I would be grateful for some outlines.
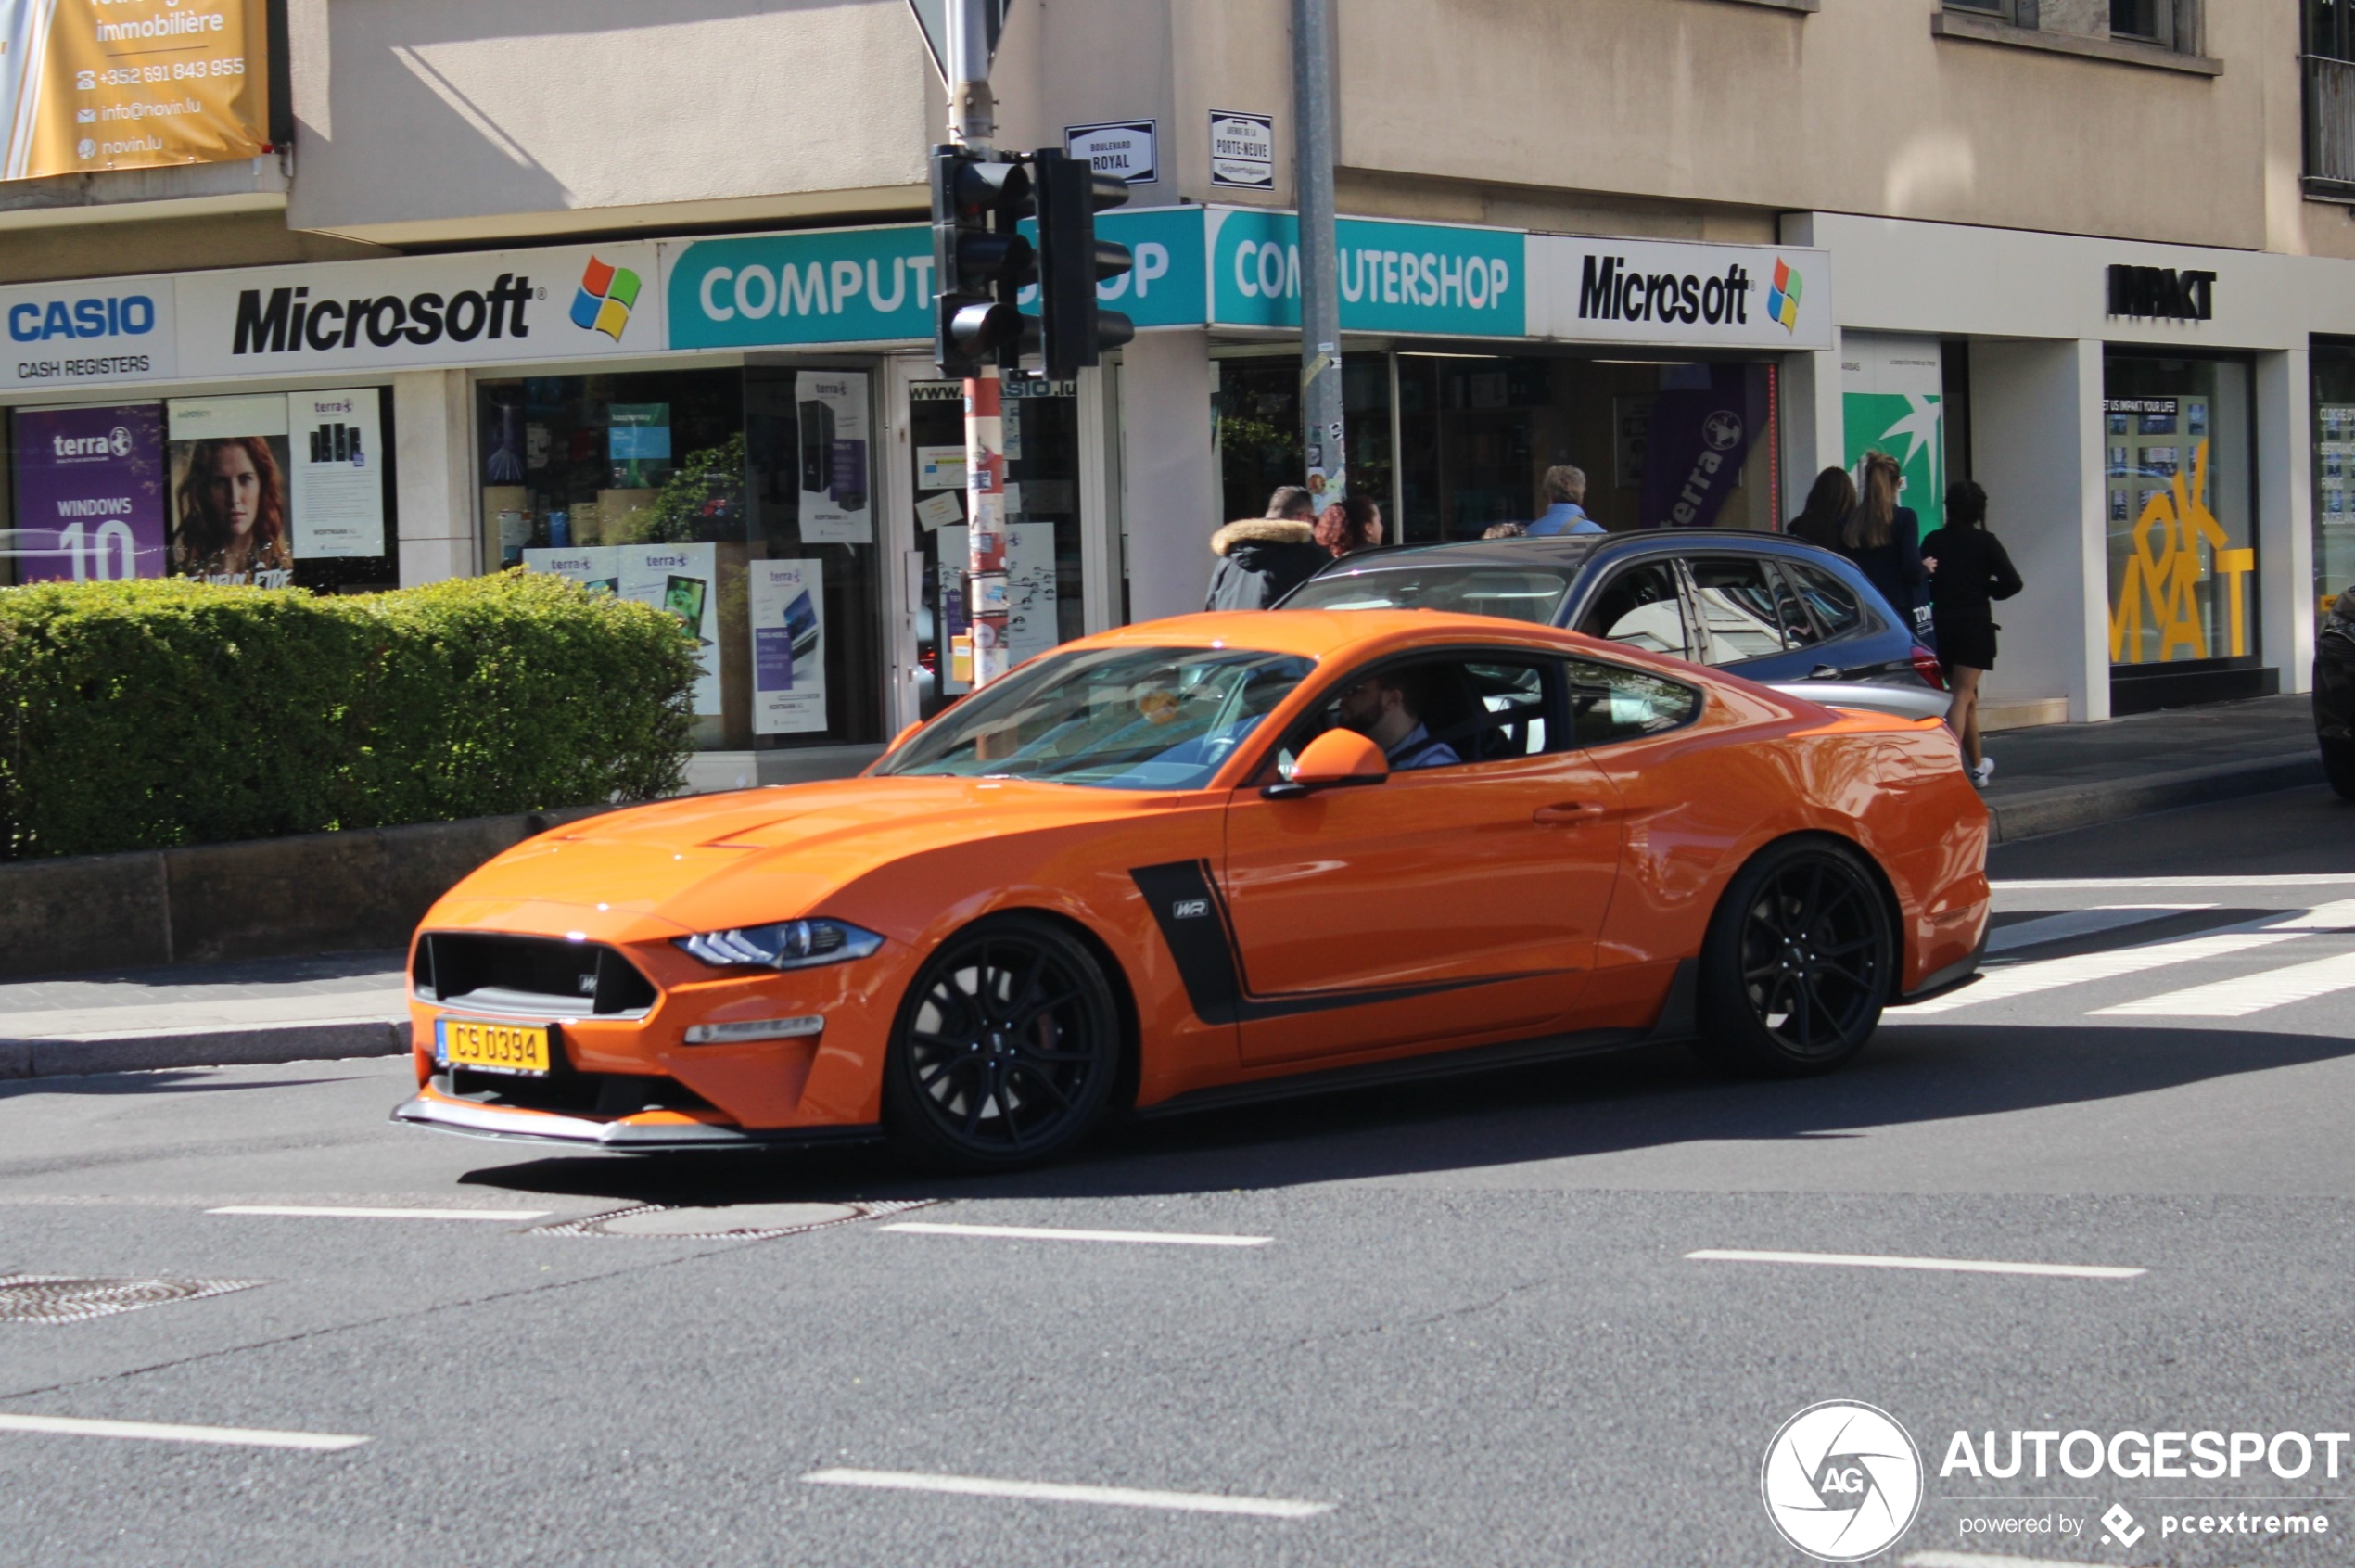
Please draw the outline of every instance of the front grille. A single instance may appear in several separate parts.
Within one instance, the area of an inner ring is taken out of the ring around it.
[[[569,1115],[618,1118],[647,1110],[707,1111],[715,1107],[679,1081],[665,1076],[582,1072],[561,1066],[545,1078],[480,1072],[461,1068],[446,1069],[434,1077],[434,1089],[452,1097],[488,1106],[506,1106]]]
[[[638,1017],[649,1011],[657,998],[654,986],[618,951],[601,944],[548,937],[468,933],[427,933],[418,944],[412,977],[417,997],[447,1006],[557,1017]]]

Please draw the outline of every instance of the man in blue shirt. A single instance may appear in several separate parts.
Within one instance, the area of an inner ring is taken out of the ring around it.
[[[1372,676],[1349,688],[1339,700],[1337,716],[1342,725],[1366,736],[1382,748],[1391,771],[1401,771],[1458,764],[1463,759],[1451,746],[1432,736],[1419,717],[1424,705],[1422,684],[1412,669]]]
[[[1547,511],[1530,524],[1526,532],[1532,537],[1547,537],[1568,534],[1597,534],[1608,531],[1585,514],[1582,504],[1586,489],[1586,475],[1575,465],[1562,465],[1550,467],[1544,476],[1543,488],[1549,504]]]

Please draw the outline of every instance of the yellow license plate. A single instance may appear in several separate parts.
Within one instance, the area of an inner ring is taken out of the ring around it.
[[[552,1068],[551,1031],[546,1026],[526,1026],[445,1017],[437,1021],[439,1055],[444,1064],[483,1071],[522,1075],[546,1075]]]

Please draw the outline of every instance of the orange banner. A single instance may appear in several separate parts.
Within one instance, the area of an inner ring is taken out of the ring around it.
[[[268,149],[266,0],[0,0],[0,111],[6,111],[6,157],[0,178],[18,180],[106,170],[137,169],[252,158]]]

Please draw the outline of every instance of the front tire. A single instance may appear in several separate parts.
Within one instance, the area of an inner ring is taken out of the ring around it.
[[[965,1171],[1009,1170],[1046,1160],[1079,1143],[1101,1118],[1120,1066],[1120,1013],[1101,965],[1088,946],[1051,921],[1012,913],[981,921],[948,937],[921,970],[902,1003],[885,1064],[885,1112],[896,1141],[925,1164]]]
[[[1770,847],[1746,865],[1730,885],[1712,921],[1701,956],[1698,1001],[1701,1053],[1722,1065],[1751,1074],[1789,1077],[1827,1073],[1858,1052],[1873,1034],[1891,988],[1897,949],[1887,904],[1869,869],[1855,851],[1829,842],[1801,840]]]
[[[2343,799],[2355,800],[2355,741],[2323,738],[2319,744],[2326,779],[2335,793]]]

